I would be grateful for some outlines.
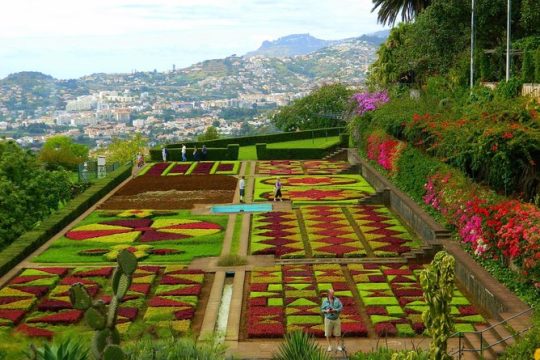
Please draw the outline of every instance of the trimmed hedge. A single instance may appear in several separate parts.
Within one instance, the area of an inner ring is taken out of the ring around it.
[[[306,139],[333,136],[338,136],[347,129],[343,127],[337,127],[333,128],[326,128],[309,130],[262,135],[219,139],[200,142],[188,142],[176,144],[169,144],[165,146],[169,149],[181,148],[183,143],[188,147],[194,148],[192,146],[202,147],[203,144],[212,148],[223,148],[232,143],[244,146],[255,145],[259,143],[272,143]]]
[[[341,144],[335,144],[325,148],[288,148],[278,149],[268,148],[266,143],[262,144],[256,144],[257,156],[258,160],[300,160],[321,159],[330,153],[341,147]]]
[[[71,201],[62,209],[52,214],[44,220],[36,228],[25,233],[4,249],[0,254],[0,277],[6,273],[43,244],[73,221],[87,210],[124,180],[131,176],[133,166],[125,164],[105,178],[98,180],[84,192]]]
[[[239,144],[230,144],[223,148],[207,148],[207,155],[205,160],[213,161],[220,160],[237,160],[239,152]],[[167,161],[180,161],[182,160],[180,148],[168,148],[168,154]],[[150,155],[151,161],[156,162],[162,161],[162,149],[150,149]],[[193,161],[193,147],[188,147],[186,153],[188,161]],[[198,146],[199,151],[199,155],[201,155],[200,151],[200,147]],[[200,157],[199,160],[203,160]]]

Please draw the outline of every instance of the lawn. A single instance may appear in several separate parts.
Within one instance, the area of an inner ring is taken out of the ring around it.
[[[193,258],[212,256],[216,256],[220,254],[228,217],[223,215],[214,215],[194,216],[188,211],[125,210],[127,211],[97,211],[93,213],[68,232],[61,238],[53,242],[51,246],[33,261],[41,263],[91,263],[114,262],[117,254],[121,249],[126,248],[133,252],[142,261],[152,263],[189,263]]]
[[[306,139],[283,142],[271,143],[267,144],[267,148],[271,149],[294,148],[323,148],[338,144],[340,140],[338,136],[334,136],[330,137],[318,138],[310,139]],[[244,146],[240,147],[238,160],[257,160],[256,146],[254,144],[250,146]]]

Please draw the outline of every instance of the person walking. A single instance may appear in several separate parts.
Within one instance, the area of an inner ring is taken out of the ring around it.
[[[194,161],[198,162],[199,160],[199,152],[196,146],[194,146],[193,154],[194,160]]]
[[[182,157],[182,161],[185,162],[187,161],[187,159],[186,155],[187,149],[185,145],[186,144],[182,144],[181,153]]]
[[[162,147],[162,158],[163,162],[167,162],[168,153],[168,149],[166,147]]]
[[[202,161],[205,161],[207,157],[207,149],[206,145],[203,144],[201,151],[201,157]]]
[[[339,316],[342,310],[343,310],[343,306],[341,302],[338,298],[334,296],[334,291],[331,287],[327,292],[327,297],[322,301],[321,310],[324,316],[324,326],[325,336],[327,340],[328,346],[327,351],[330,352],[332,351],[332,347],[331,343],[330,338],[333,334],[336,342],[336,347],[337,351],[343,351],[343,349],[339,343],[338,337],[342,336],[341,335],[341,325]]]
[[[244,203],[245,189],[245,176],[242,176],[239,181],[239,189],[240,199],[240,203]]]
[[[282,196],[282,184],[279,177],[277,177],[274,190],[274,201],[277,201],[278,197],[280,201],[283,201]]]

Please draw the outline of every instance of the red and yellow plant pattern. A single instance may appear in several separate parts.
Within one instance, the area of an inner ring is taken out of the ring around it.
[[[269,212],[265,213],[257,213],[253,215],[253,221],[251,235],[251,253],[254,255],[261,255],[270,254],[276,257],[287,258],[298,258],[305,257],[305,252],[296,215],[294,212]]]
[[[348,220],[340,207],[327,206],[302,207],[302,214],[313,256],[316,257],[361,257],[366,255],[366,251]]]
[[[257,164],[256,173],[260,174],[277,175],[300,175],[304,174],[301,162],[294,160],[273,160],[269,161],[258,161]]]
[[[352,214],[354,219],[371,248],[376,256],[389,257],[396,257],[418,246],[407,230],[391,213],[388,208],[381,205],[365,205],[349,208]]]
[[[337,174],[341,173],[346,170],[347,170],[351,167],[349,163],[344,161],[337,161],[315,160],[303,161],[303,166],[306,174]]]

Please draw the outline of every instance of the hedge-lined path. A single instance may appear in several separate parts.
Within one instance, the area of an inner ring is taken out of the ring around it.
[[[138,169],[134,167],[132,175],[118,185],[102,198],[82,214],[42,245],[0,278],[0,288],[4,287],[3,286],[23,269],[29,267],[37,267],[31,260],[49,248],[52,243],[63,236],[68,230],[72,228],[97,209],[100,205],[106,201],[120,189],[129,182],[136,176]],[[50,267],[50,264],[41,264],[45,267]]]

